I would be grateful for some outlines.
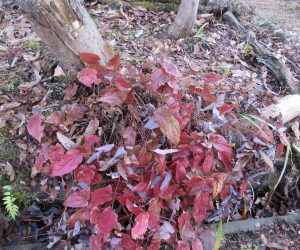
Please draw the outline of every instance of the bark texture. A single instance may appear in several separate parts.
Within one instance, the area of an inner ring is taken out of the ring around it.
[[[54,55],[59,61],[60,65],[67,74],[71,76],[76,76],[77,72],[81,69],[82,65],[78,55],[79,53],[86,52],[93,53],[99,55],[103,65],[107,60],[104,51],[104,42],[95,25],[84,6],[82,0],[25,0],[17,0],[18,4],[26,13],[35,31],[42,40],[52,51]]]
[[[182,0],[176,17],[174,21],[170,27],[168,31],[168,33],[171,37],[178,38],[182,36],[188,35],[190,34],[197,15],[198,8],[199,4],[199,0]]]

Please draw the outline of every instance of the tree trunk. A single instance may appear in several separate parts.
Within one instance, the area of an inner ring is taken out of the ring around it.
[[[176,17],[175,20],[170,27],[168,31],[168,34],[173,37],[176,38],[190,34],[194,23],[196,18],[197,12],[198,10],[199,0],[182,0]]]
[[[42,40],[52,51],[54,55],[58,60],[60,65],[67,74],[71,76],[76,76],[77,72],[82,68],[82,63],[78,54],[86,52],[96,54],[101,57],[101,63],[105,64],[108,59],[105,55],[104,50],[104,42],[95,25],[84,6],[82,0],[18,0],[19,6],[27,13],[29,20],[37,34]]]

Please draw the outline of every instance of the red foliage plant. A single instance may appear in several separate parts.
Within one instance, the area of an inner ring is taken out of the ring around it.
[[[85,135],[84,143],[80,145],[58,144],[51,146],[45,142],[36,161],[36,170],[46,172],[52,176],[61,176],[64,180],[67,196],[63,206],[70,208],[69,213],[68,226],[71,231],[78,224],[91,230],[90,248],[95,250],[108,248],[115,249],[159,249],[161,245],[168,245],[173,249],[202,249],[202,244],[199,238],[199,231],[208,211],[216,209],[213,200],[221,201],[228,198],[231,186],[237,185],[231,181],[232,163],[234,154],[232,147],[223,136],[216,134],[204,135],[191,130],[189,125],[194,105],[185,101],[180,94],[178,83],[181,73],[176,65],[168,61],[163,62],[146,75],[147,82],[134,84],[119,72],[120,59],[117,55],[104,67],[100,65],[98,57],[87,52],[80,55],[87,66],[78,74],[78,78],[85,86],[100,85],[102,89],[97,100],[103,105],[121,109],[131,115],[150,135],[144,141],[136,125],[125,128],[123,138],[117,145],[107,144],[100,146],[101,138],[96,135]],[[157,107],[149,113],[147,122],[141,120],[135,99],[135,85],[141,85],[147,88],[148,94],[157,99]],[[58,125],[67,124],[83,116],[84,112],[79,113],[68,110],[67,117],[57,111],[50,115],[52,123]],[[34,137],[41,141],[41,130],[40,117],[36,116],[31,119],[28,127]],[[203,89],[194,86],[190,88],[195,90],[193,94],[198,93],[208,102],[214,102],[216,98],[206,84]],[[233,107],[227,104],[219,109],[223,113],[230,112]],[[66,179],[66,175],[74,177],[70,185]],[[218,76],[210,75],[207,84],[214,80]],[[30,124],[35,120],[39,121],[37,127]],[[37,133],[31,130],[36,127]],[[138,139],[143,142],[137,144]]]

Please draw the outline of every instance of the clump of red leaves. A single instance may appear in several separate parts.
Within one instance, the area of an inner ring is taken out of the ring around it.
[[[68,228],[75,231],[81,228],[90,229],[90,249],[110,248],[115,249],[159,249],[162,244],[179,249],[203,249],[198,234],[208,210],[216,210],[213,200],[221,201],[228,198],[231,186],[238,185],[231,180],[232,163],[234,154],[232,148],[223,136],[216,134],[207,135],[191,130],[189,125],[194,106],[193,102],[187,102],[182,98],[178,84],[181,74],[177,66],[169,61],[164,61],[153,70],[146,65],[143,70],[143,83],[130,81],[120,73],[120,59],[117,55],[104,67],[99,64],[99,56],[85,53],[80,56],[87,66],[78,75],[78,79],[86,86],[98,85],[102,89],[97,97],[98,105],[111,110],[118,109],[130,114],[133,120],[131,125],[123,129],[123,139],[117,141],[118,144],[103,144],[100,137],[94,134],[86,134],[81,145],[76,144],[59,132],[57,135],[59,143],[54,146],[44,143],[36,160],[36,171],[47,173],[51,176],[60,176],[67,196],[64,203],[69,215]],[[66,131],[66,127],[83,117],[88,108],[78,105],[72,105],[64,111],[55,111],[47,118],[46,122],[54,124],[59,131]],[[157,105],[148,110],[144,120],[141,119],[141,112],[136,100],[136,89],[142,89],[154,98]],[[208,102],[216,102],[216,97],[210,93],[209,83],[216,80],[217,75],[207,75],[204,87],[189,86],[192,92],[201,96]],[[28,132],[40,142],[43,136],[42,116],[36,113],[27,124]],[[225,104],[218,108],[221,115],[231,111],[233,106]],[[68,100],[75,94],[77,89],[72,85],[68,89]],[[148,136],[144,135],[148,130]]]

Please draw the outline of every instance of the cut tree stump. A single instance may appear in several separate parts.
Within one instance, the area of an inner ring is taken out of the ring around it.
[[[287,95],[279,100],[277,104],[273,104],[262,110],[262,116],[266,118],[267,119],[270,117],[274,118],[280,116],[284,124],[292,120],[297,117],[300,117],[300,95]]]
[[[18,0],[17,2],[21,8],[25,11],[35,31],[45,44],[51,49],[53,54],[58,60],[60,65],[67,74],[74,77],[83,66],[79,57],[79,53],[92,53],[100,56],[102,64],[105,64],[108,59],[105,53],[105,47],[103,39],[99,33],[95,24],[89,15],[81,0],[42,0],[44,1],[36,0]]]

